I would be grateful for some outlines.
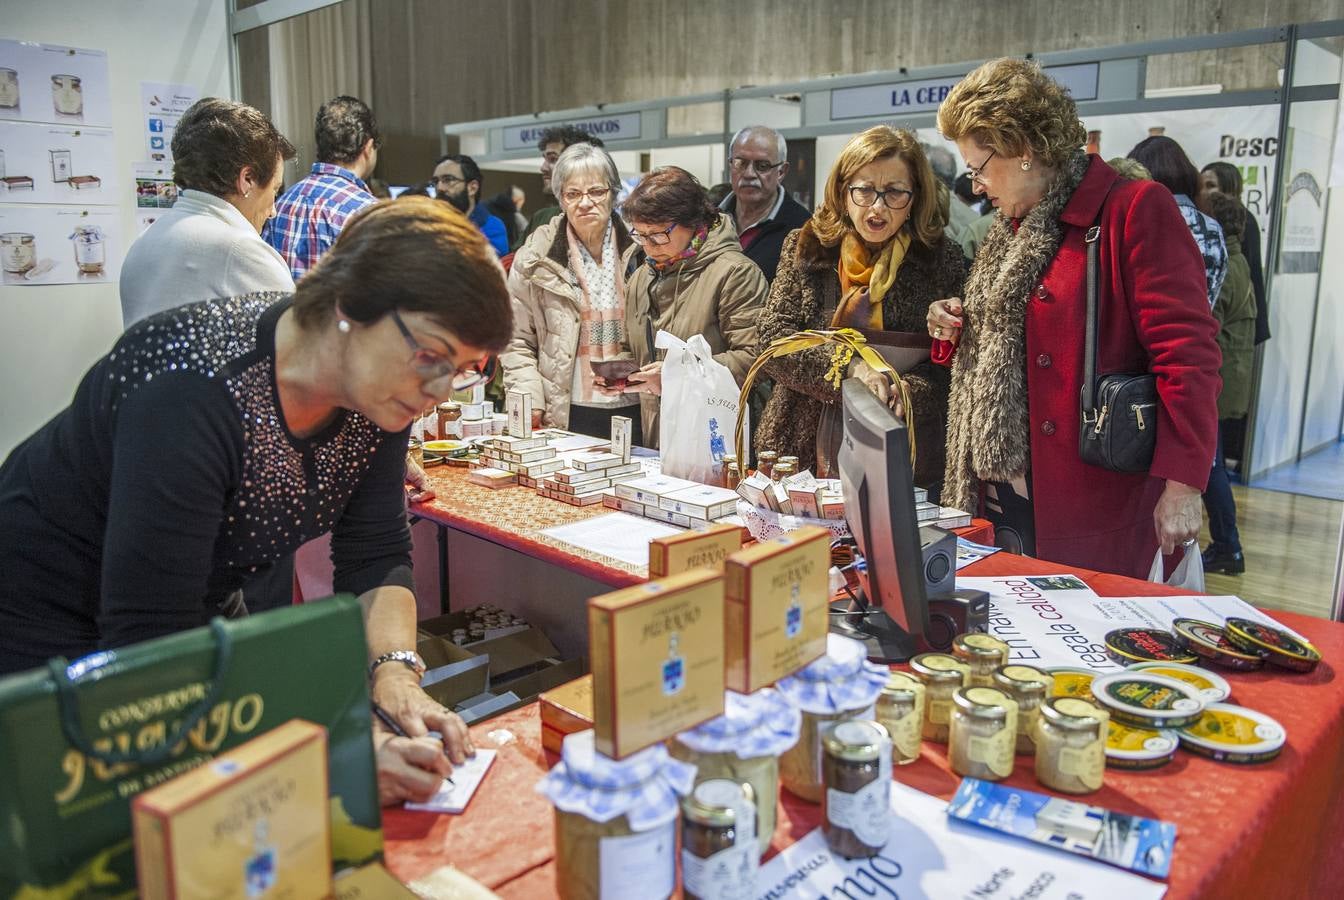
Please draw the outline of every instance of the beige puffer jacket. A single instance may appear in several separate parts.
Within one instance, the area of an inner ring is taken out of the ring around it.
[[[634,359],[642,366],[656,359],[651,337],[662,329],[684,340],[699,333],[705,337],[717,361],[728,367],[740,386],[757,353],[757,324],[769,287],[759,267],[743,253],[735,229],[726,216],[721,216],[697,255],[657,274],[643,263],[626,279],[626,338]],[[640,393],[645,447],[658,448],[660,397]]]
[[[544,410],[546,425],[563,428],[568,427],[574,369],[581,326],[581,289],[576,276],[569,268],[569,244],[565,218],[561,214],[536,230],[515,254],[507,282],[514,312],[514,336],[500,358],[506,390],[524,390],[530,392],[534,409]],[[623,254],[632,243],[622,222],[614,217],[617,254]]]

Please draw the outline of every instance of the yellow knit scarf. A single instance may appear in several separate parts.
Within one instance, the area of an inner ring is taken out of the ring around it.
[[[831,322],[833,328],[883,329],[883,300],[891,288],[911,242],[910,232],[902,228],[878,253],[873,260],[866,246],[855,233],[847,231],[842,240],[838,268],[842,297]]]

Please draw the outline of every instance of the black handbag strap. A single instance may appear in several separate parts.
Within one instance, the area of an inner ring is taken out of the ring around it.
[[[1099,339],[1099,305],[1100,301],[1098,243],[1101,231],[1099,223],[1110,189],[1109,185],[1099,210],[1096,223],[1088,229],[1084,237],[1086,248],[1086,299],[1087,303],[1084,354],[1083,393],[1085,400],[1084,416],[1089,425],[1096,421],[1097,413],[1097,363]]]

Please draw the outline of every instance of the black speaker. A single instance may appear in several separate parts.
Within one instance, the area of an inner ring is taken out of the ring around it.
[[[929,595],[929,622],[922,641],[924,651],[950,652],[953,639],[959,634],[973,632],[987,632],[988,626],[989,596],[986,591],[964,589],[938,595]]]
[[[922,562],[926,596],[931,597],[952,592],[955,588],[956,558],[956,536],[952,532],[933,526],[924,526],[919,529],[922,552]]]

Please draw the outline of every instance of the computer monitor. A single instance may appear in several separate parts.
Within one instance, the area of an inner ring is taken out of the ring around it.
[[[921,538],[917,521],[907,427],[857,379],[851,378],[842,383],[843,437],[837,460],[848,523],[864,562],[857,567],[862,596],[843,614],[832,617],[832,629],[864,641],[872,658],[889,661],[904,661],[918,652],[918,645],[929,624]]]

